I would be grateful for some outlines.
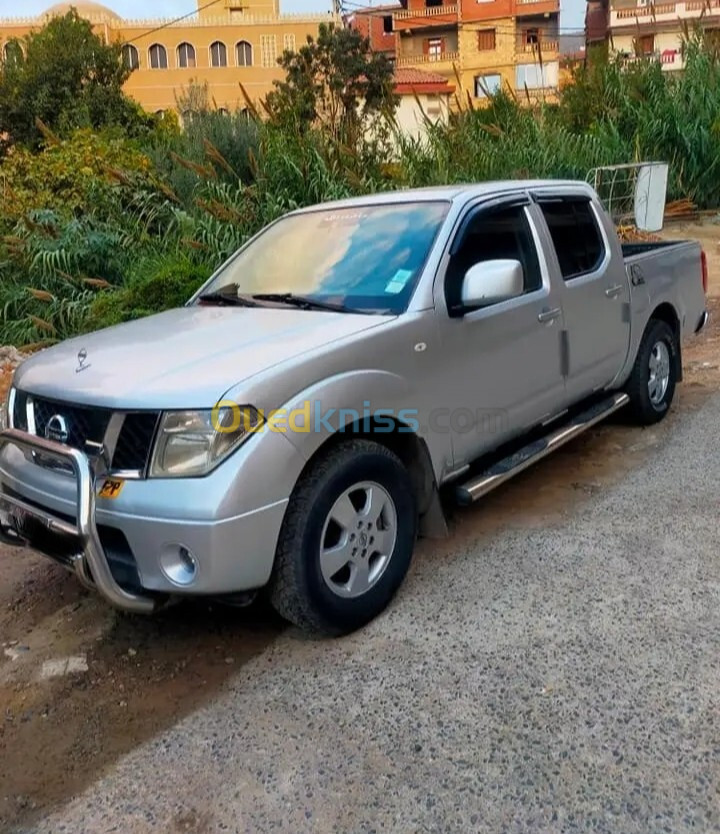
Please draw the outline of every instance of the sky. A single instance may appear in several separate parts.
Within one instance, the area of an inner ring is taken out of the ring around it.
[[[176,17],[194,10],[196,6],[195,0],[99,0],[125,18],[143,18]],[[0,16],[32,16],[40,13],[53,4],[54,0],[0,0]],[[584,23],[585,0],[561,0],[561,26],[563,30],[574,28],[581,29]],[[331,6],[331,0],[281,0],[281,8],[283,12],[328,11]],[[388,0],[374,0],[375,4]],[[364,0],[371,5],[373,0]]]

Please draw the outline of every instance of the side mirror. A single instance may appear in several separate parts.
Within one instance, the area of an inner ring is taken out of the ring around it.
[[[521,263],[517,260],[503,259],[482,262],[474,265],[466,273],[463,279],[461,297],[462,308],[474,308],[487,306],[520,296],[524,293],[524,275]]]

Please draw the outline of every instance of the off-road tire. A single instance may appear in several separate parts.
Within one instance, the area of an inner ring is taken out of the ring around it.
[[[291,496],[280,533],[269,594],[272,605],[281,616],[307,631],[333,636],[345,634],[360,628],[384,610],[401,584],[409,567],[417,533],[417,507],[410,477],[401,460],[384,445],[364,439],[343,441],[320,457],[300,479]],[[345,490],[362,481],[371,481],[381,486],[389,495],[395,507],[397,532],[394,546],[386,567],[375,584],[362,596],[351,598],[338,596],[324,580],[320,565],[320,553],[323,528],[335,502]]]
[[[679,345],[673,329],[664,321],[652,319],[647,326],[639,347],[631,375],[624,389],[630,398],[628,413],[633,422],[639,425],[653,425],[665,417],[672,402],[678,377],[679,355]],[[669,375],[666,389],[661,399],[656,402],[652,401],[649,390],[651,354],[657,344],[665,344],[669,357]]]

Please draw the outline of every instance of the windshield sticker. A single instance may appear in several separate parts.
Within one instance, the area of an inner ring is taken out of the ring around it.
[[[385,288],[385,292],[391,294],[398,294],[402,291],[413,276],[413,270],[400,269],[388,283]]]

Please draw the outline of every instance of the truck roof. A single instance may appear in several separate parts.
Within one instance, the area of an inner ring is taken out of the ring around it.
[[[535,180],[505,180],[410,189],[381,192],[321,204],[338,208],[366,205],[401,203],[411,201],[435,201],[466,202],[477,197],[507,193],[527,189],[544,187],[567,188],[576,192],[580,189],[590,195],[594,194],[591,186],[586,182],[579,180],[539,179]],[[319,206],[312,206],[299,210],[302,212],[316,210]]]

